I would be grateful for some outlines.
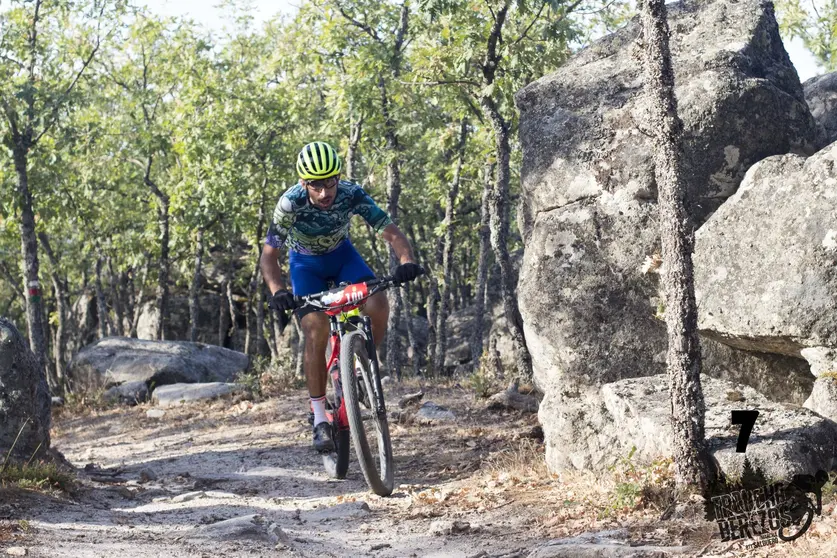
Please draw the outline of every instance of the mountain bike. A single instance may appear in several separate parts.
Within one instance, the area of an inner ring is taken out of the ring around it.
[[[359,307],[374,294],[400,284],[392,276],[354,284],[342,284],[336,288],[309,295],[293,297],[296,309],[309,306],[328,315],[330,320],[329,355],[326,368],[331,381],[331,391],[327,393],[327,418],[331,425],[336,451],[323,455],[324,466],[329,474],[337,478],[345,478],[349,462],[349,438],[354,447],[363,476],[373,492],[385,497],[392,493],[394,482],[393,457],[384,398],[375,346],[372,338],[371,319],[360,314]],[[373,430],[375,435],[373,440],[376,450],[374,455],[367,432]]]

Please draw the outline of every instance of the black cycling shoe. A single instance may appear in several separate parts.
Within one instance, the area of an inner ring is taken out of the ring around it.
[[[333,452],[335,448],[334,442],[332,436],[332,425],[325,421],[316,425],[313,429],[313,445],[315,450],[321,453]]]

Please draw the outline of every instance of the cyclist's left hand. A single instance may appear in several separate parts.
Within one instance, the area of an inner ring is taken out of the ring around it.
[[[417,264],[410,262],[399,265],[394,271],[393,276],[397,282],[402,283],[414,280],[417,277],[423,272],[422,268]]]

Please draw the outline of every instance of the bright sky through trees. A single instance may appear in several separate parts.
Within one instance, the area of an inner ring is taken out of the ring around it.
[[[171,16],[188,16],[209,30],[221,30],[227,23],[225,16],[226,11],[219,2],[208,7],[206,0],[140,0],[156,13]],[[793,39],[785,42],[785,46],[802,82],[822,72],[811,53],[807,51],[799,39]],[[256,24],[260,24],[280,12],[288,14],[294,13],[304,0],[251,0],[252,12]]]

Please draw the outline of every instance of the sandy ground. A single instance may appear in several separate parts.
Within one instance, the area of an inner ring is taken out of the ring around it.
[[[731,549],[720,543],[714,524],[658,520],[659,510],[620,510],[612,508],[612,485],[581,477],[549,475],[544,468],[540,443],[526,437],[537,423],[536,416],[515,411],[488,411],[463,388],[430,388],[424,398],[446,406],[458,415],[454,422],[418,424],[407,414],[391,426],[396,458],[396,491],[388,498],[377,497],[368,490],[353,455],[347,480],[333,480],[326,475],[320,456],[311,449],[305,394],[300,391],[261,401],[217,401],[167,409],[163,418],[148,418],[148,405],[71,414],[63,410],[55,415],[53,443],[79,470],[76,490],[71,494],[0,489],[0,552],[37,557],[191,557],[240,556],[523,557],[552,540],[592,531],[625,529],[636,544],[685,545],[686,555],[725,556],[833,556],[835,509],[831,503],[804,541],[761,552]],[[218,532],[218,521],[258,515],[250,531],[237,538]],[[388,386],[388,401],[393,402],[416,386]]]

